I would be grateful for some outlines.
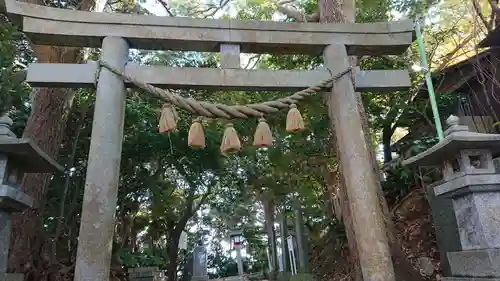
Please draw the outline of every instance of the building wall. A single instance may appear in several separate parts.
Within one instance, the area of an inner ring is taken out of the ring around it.
[[[463,116],[500,116],[500,85],[494,85],[498,83],[487,82],[485,87],[476,80],[470,80],[459,89],[459,91],[462,95],[462,101],[460,110]]]

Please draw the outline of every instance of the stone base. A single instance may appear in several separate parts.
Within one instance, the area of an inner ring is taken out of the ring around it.
[[[478,277],[480,278],[474,277],[444,277],[444,278],[440,280],[445,281],[500,281],[500,278],[486,278]]]
[[[452,276],[449,263],[447,256],[447,252],[456,252],[462,250],[457,222],[453,207],[453,203],[452,199],[444,196],[435,196],[433,186],[427,188],[427,198],[431,207],[432,217],[434,223],[436,238],[440,255],[441,268],[444,276]]]
[[[4,185],[0,185],[0,209],[11,212],[18,212],[22,211],[27,208],[32,206],[33,202],[32,198],[20,190],[19,189]]]
[[[191,277],[191,281],[207,281],[209,280],[209,276],[207,275],[205,276],[193,276]]]
[[[475,192],[454,198],[453,203],[461,241],[462,249],[467,251],[485,249],[496,249],[500,248],[500,221],[498,215],[500,212],[500,192],[485,192]]]
[[[155,278],[151,276],[152,277],[130,277],[129,280],[132,281],[155,281]]]
[[[5,273],[0,273],[0,280],[3,281],[22,281],[24,280],[24,276],[23,274]]]
[[[143,267],[139,268],[131,268],[128,270],[129,280],[132,281],[160,281],[160,279],[156,277],[162,272],[160,271],[159,271],[158,267]]]
[[[448,257],[450,265],[452,276],[489,277],[487,278],[496,277],[500,277],[500,249],[483,249],[481,250],[472,250],[448,253]]]

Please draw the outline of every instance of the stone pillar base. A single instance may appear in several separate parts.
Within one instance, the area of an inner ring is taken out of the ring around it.
[[[0,280],[3,281],[22,281],[24,280],[24,276],[23,274],[7,273],[0,273]]]
[[[480,250],[472,250],[448,253],[448,257],[453,277],[454,276],[463,276],[486,277],[493,277],[500,278],[500,249],[482,249]]]
[[[209,280],[209,276],[208,275],[206,276],[193,276],[191,279],[191,281],[207,281]]]

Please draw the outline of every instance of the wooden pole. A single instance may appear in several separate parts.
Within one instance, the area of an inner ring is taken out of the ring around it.
[[[359,112],[351,75],[345,75],[333,83],[331,95],[328,99],[329,112],[337,132],[337,143],[339,150],[339,155],[349,200],[356,243],[358,248],[360,263],[364,281],[396,281],[382,212],[377,195],[377,179],[372,170],[370,154],[366,145],[361,117]],[[349,67],[348,57],[345,45],[329,45],[323,52],[325,67],[341,66],[345,68]]]
[[[74,281],[104,281],[109,279],[112,245],[114,231],[118,189],[119,171],[121,158],[126,94],[125,85],[121,78],[105,69],[101,69],[97,87],[94,117],[91,139],[82,211]],[[123,71],[128,58],[129,50],[128,43],[123,38],[113,37],[105,37],[102,43],[102,56],[109,64]]]

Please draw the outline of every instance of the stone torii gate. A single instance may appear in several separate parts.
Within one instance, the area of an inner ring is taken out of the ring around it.
[[[0,0],[0,6],[12,21],[18,25],[34,44],[61,46],[102,48],[102,59],[115,68],[141,81],[162,88],[186,88],[232,90],[260,90],[293,91],[308,87],[348,68],[348,55],[399,55],[406,51],[413,40],[413,21],[363,24],[327,24],[174,18],[138,15],[98,13],[66,10],[18,2],[14,0]],[[28,68],[27,80],[33,87],[57,87],[74,88],[93,87],[97,83],[96,103],[89,155],[74,281],[108,281],[109,269],[118,186],[123,131],[126,88],[132,86],[97,63],[90,62],[85,64],[51,64],[33,63]],[[383,219],[376,192],[376,179],[372,172],[370,157],[366,146],[354,92],[406,90],[410,85],[408,70],[369,70],[356,72],[355,88],[349,75],[345,75],[333,82],[329,110],[337,131],[341,165],[343,166],[364,281],[394,281],[394,274]],[[212,52],[221,52],[221,69],[170,68],[127,63],[130,48],[153,50],[166,50]],[[310,71],[282,70],[240,70],[240,52],[247,53],[294,54],[323,55],[326,69]]]

